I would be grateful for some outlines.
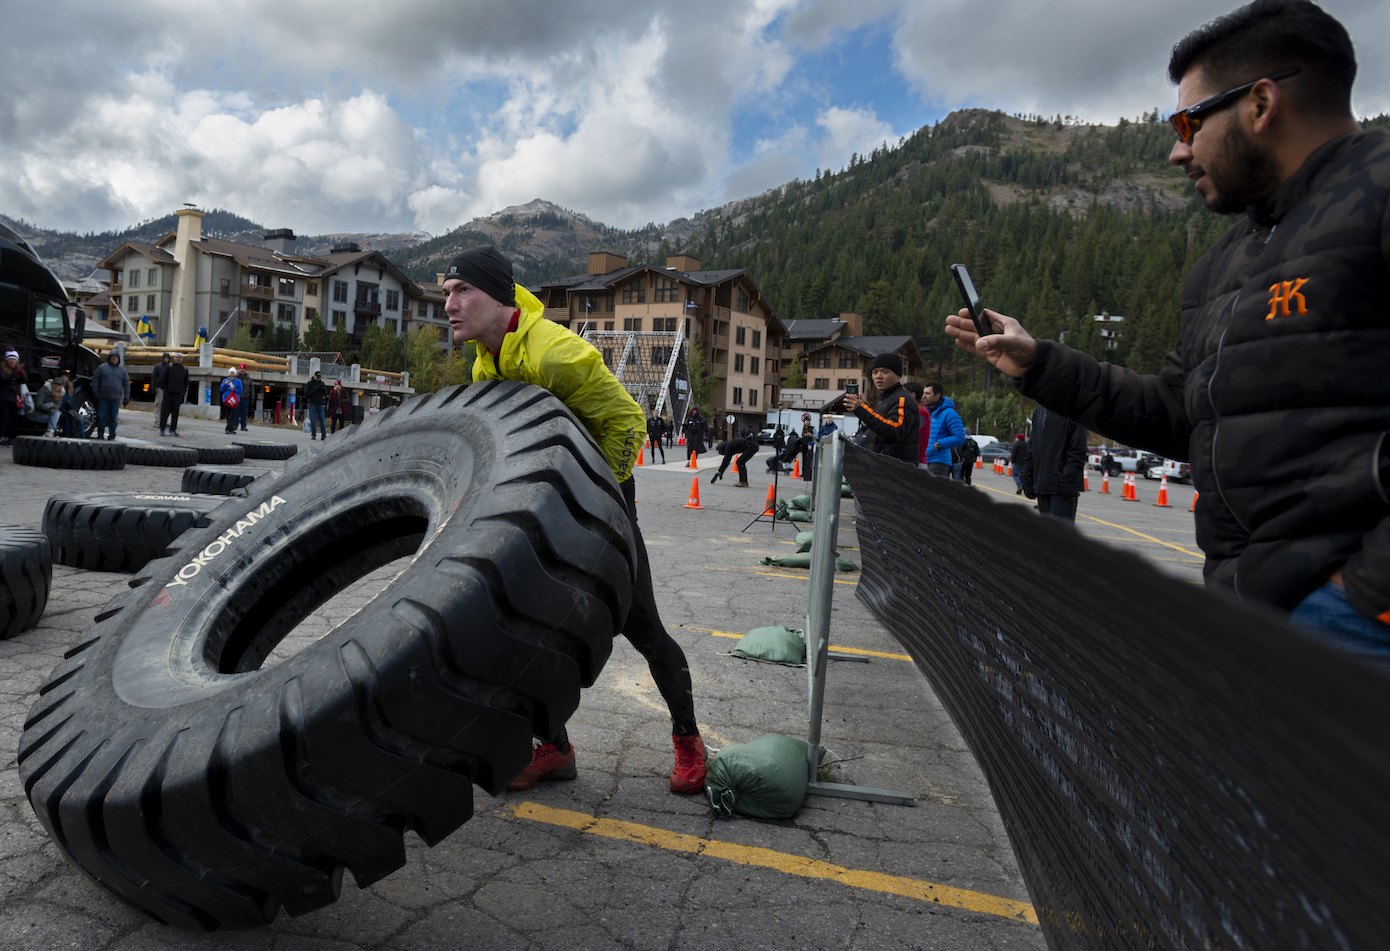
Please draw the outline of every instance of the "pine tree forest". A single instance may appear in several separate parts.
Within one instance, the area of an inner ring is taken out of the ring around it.
[[[944,316],[962,305],[948,266],[967,264],[987,307],[1018,318],[1034,336],[1061,340],[1103,359],[1143,372],[1156,372],[1178,334],[1180,290],[1187,271],[1232,222],[1208,212],[1179,171],[1166,163],[1174,134],[1155,112],[1111,128],[1078,127],[1061,151],[1002,147],[1011,130],[1002,113],[964,112],[864,158],[856,156],[845,170],[787,184],[779,197],[764,196],[749,213],[714,227],[688,249],[712,267],[747,267],[783,319],[830,318],[845,310],[864,314],[866,334],[913,334],[931,377],[940,374],[956,392],[987,388],[984,364],[957,350],[943,331]],[[1128,212],[1099,201],[1048,201],[1051,196],[1086,195],[1084,183],[1119,182],[1138,174],[1174,195],[1161,203],[1152,196]],[[1122,315],[1122,332],[1111,349],[1093,315]],[[1000,205],[991,197],[991,185],[1013,186],[1018,199]],[[1065,121],[1029,117],[1026,123],[1061,131]]]

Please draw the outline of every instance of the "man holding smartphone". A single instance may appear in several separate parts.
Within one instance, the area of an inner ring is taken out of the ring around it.
[[[869,431],[865,446],[872,451],[893,457],[915,465],[919,456],[918,433],[920,424],[917,403],[901,382],[903,366],[899,354],[889,352],[877,355],[872,364],[871,377],[878,392],[878,403],[872,410],[856,393],[847,393],[844,400],[847,411],[852,412]]]
[[[1111,438],[1190,463],[1195,487],[1197,538],[1206,555],[1206,584],[1291,612],[1291,620],[1325,641],[1390,671],[1390,379],[1383,366],[1390,339],[1390,133],[1361,130],[1349,105],[1356,64],[1351,40],[1342,24],[1307,0],[1258,0],[1195,31],[1175,45],[1169,67],[1181,108],[1170,118],[1178,137],[1168,160],[1184,169],[1213,212],[1245,212],[1193,268],[1182,292],[1181,335],[1158,376],[1143,376],[1051,342],[1034,340],[1014,319],[985,310],[992,333],[979,337],[966,309],[947,319],[947,331],[964,350],[985,357],[1046,408]]]

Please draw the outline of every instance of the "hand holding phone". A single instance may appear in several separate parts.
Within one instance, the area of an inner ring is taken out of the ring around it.
[[[996,333],[984,317],[984,309],[966,266],[961,264],[953,264],[950,268],[970,312],[978,336],[982,337]]]

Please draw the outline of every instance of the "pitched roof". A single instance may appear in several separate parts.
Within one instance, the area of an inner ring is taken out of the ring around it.
[[[177,263],[173,255],[163,249],[147,243],[130,241],[126,241],[117,249],[102,260],[108,260],[120,251],[127,248],[135,250],[158,263],[167,264],[173,264]]]
[[[814,353],[832,347],[838,347],[869,356],[887,352],[894,352],[905,346],[909,347],[909,359],[921,363],[913,337],[906,335],[898,336],[883,336],[839,337],[807,352]]]
[[[241,266],[262,270],[266,270],[304,278],[309,271],[283,259],[270,249],[213,238],[205,238],[190,244],[202,252],[232,258]]]
[[[784,321],[789,339],[800,340],[828,339],[848,324],[837,319],[798,319]]]
[[[837,390],[783,387],[780,391],[782,406],[786,410],[824,412],[837,404],[844,396],[846,391],[842,389]]]

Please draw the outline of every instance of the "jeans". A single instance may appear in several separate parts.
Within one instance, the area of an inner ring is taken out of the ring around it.
[[[1324,644],[1351,654],[1385,672],[1390,673],[1390,624],[1367,618],[1350,605],[1344,587],[1329,581],[1309,595],[1295,607],[1290,616],[1291,623]]]
[[[61,431],[63,436],[72,436],[78,438],[85,438],[82,427],[77,403],[71,395],[65,395],[60,403],[61,417]]]
[[[247,423],[249,408],[249,399],[244,399],[238,404],[236,416],[237,423],[242,431],[247,430]]]
[[[316,435],[323,436],[327,436],[324,413],[325,408],[323,404],[307,404],[307,412],[311,436]]]
[[[927,463],[928,472],[933,476],[938,477],[950,478],[952,473],[952,468],[950,464],[944,463]]]
[[[120,399],[97,399],[97,420],[96,435],[99,439],[103,437],[103,433],[113,439],[115,434],[120,403]]]

